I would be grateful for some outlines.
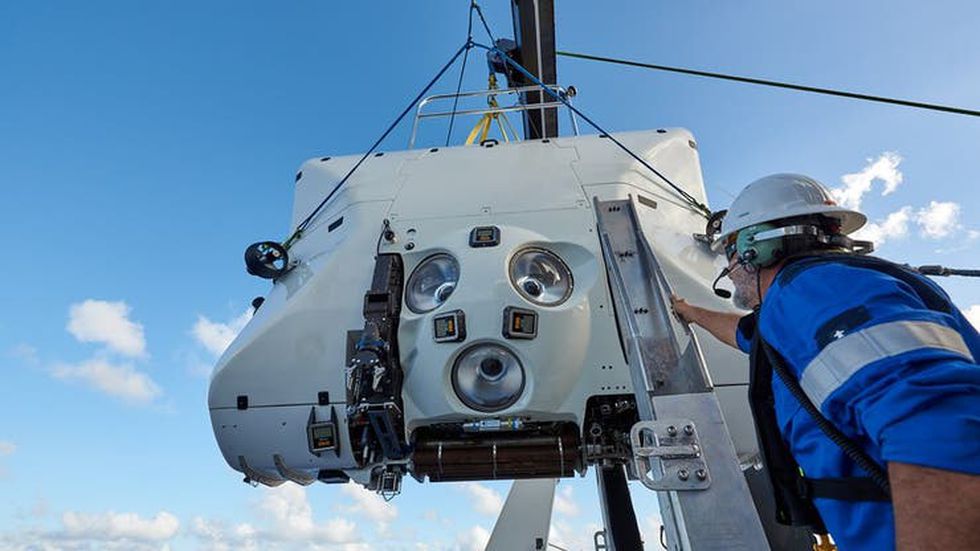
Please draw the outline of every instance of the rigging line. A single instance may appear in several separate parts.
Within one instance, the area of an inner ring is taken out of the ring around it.
[[[485,18],[481,8],[475,0],[473,0],[472,5],[475,9],[489,38],[490,38],[492,44],[496,45],[496,40]]]
[[[473,23],[473,14],[476,4],[475,0],[472,0],[468,16],[468,23],[466,47],[462,63],[456,91],[454,98],[453,105],[448,128],[445,146],[448,147],[450,143],[455,118],[457,110],[459,97],[467,63],[468,55],[473,43],[472,31]]]
[[[343,185],[394,129],[408,113],[455,62],[467,48],[468,44],[464,44],[457,50],[453,56],[405,108],[371,147],[332,189],[328,194],[318,205],[297,227],[293,234],[282,245],[287,249],[299,238],[310,223]]]
[[[686,200],[691,208],[710,218],[711,212],[709,208],[670,180],[648,162],[640,157],[571,104],[567,99],[553,90],[532,74],[528,70],[505,54],[497,47],[489,47],[476,42],[475,46],[499,53],[504,60],[515,68],[536,85],[541,87],[544,92],[563,104],[574,113],[580,117],[630,156],[665,182]]]
[[[472,47],[472,40],[469,38],[464,54],[459,77],[448,128],[445,145],[447,147],[450,145],[451,137],[458,105],[460,91],[466,67],[469,52]]]
[[[935,104],[831,89],[769,80],[690,69],[645,63],[635,61],[611,58],[557,50],[556,55],[581,59],[597,61],[690,75],[793,90],[848,98],[942,112],[969,116],[980,117],[980,111],[958,107]]]

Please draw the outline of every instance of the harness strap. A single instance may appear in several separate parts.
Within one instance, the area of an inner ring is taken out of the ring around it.
[[[871,479],[867,477],[854,477],[824,478],[818,479],[803,477],[802,480],[804,495],[813,498],[823,498],[847,501],[877,501],[886,502],[891,500],[890,496],[886,493]]]

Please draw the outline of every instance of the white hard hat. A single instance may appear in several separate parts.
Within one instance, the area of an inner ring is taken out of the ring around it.
[[[759,179],[751,183],[736,197],[724,218],[719,236],[712,244],[712,249],[718,253],[722,250],[727,239],[732,235],[746,228],[762,223],[772,223],[783,219],[808,215],[822,215],[840,220],[840,234],[848,235],[861,227],[866,223],[866,216],[859,212],[838,206],[826,188],[814,179],[798,174],[774,174]]]

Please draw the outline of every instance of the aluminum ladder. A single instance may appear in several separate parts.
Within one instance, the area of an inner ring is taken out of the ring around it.
[[[594,201],[599,236],[617,319],[635,393],[640,421],[630,430],[634,454],[632,472],[648,488],[657,491],[668,547],[671,551],[738,550],[755,551],[771,549],[745,479],[695,334],[688,325],[673,319],[670,308],[671,287],[643,232],[631,197],[623,200]],[[614,525],[624,510],[633,513],[627,488],[623,504],[625,481],[610,485],[599,482],[603,514],[606,525],[606,548],[612,551],[627,551],[636,537]]]

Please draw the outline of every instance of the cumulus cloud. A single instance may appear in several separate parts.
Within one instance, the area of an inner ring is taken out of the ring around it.
[[[944,202],[930,201],[929,206],[921,209],[916,213],[916,221],[919,225],[923,236],[932,239],[939,239],[947,236],[953,231],[959,227],[959,217],[961,209],[960,205],[954,202]]]
[[[70,537],[78,539],[86,539],[100,541],[129,540],[149,542],[161,542],[171,539],[176,535],[180,524],[177,517],[165,511],[157,513],[153,518],[145,519],[134,513],[119,513],[111,512],[91,514],[68,511],[62,515],[62,523],[66,534]]]
[[[473,506],[477,512],[486,515],[491,515],[495,518],[498,516],[503,506],[503,499],[500,493],[488,487],[478,483],[472,482],[468,482],[459,486],[463,491],[471,496]]]
[[[314,519],[312,508],[307,498],[306,488],[293,484],[285,484],[276,488],[266,489],[263,497],[259,504],[259,509],[271,523],[271,528],[266,531],[259,531],[259,536],[276,541],[294,541],[298,540],[333,544],[354,543],[359,540],[356,524],[351,520],[339,517],[323,521]]]
[[[251,525],[247,523],[240,523],[229,528],[222,521],[195,517],[190,524],[190,533],[203,543],[205,548],[211,551],[225,551],[238,550],[251,551],[259,549],[257,538],[257,530]]]
[[[39,364],[38,351],[35,347],[25,343],[20,343],[11,348],[8,352],[9,356],[30,364]]]
[[[980,332],[980,304],[975,304],[967,308],[964,312],[965,316],[974,327]]]
[[[553,506],[556,513],[567,516],[577,516],[579,513],[579,508],[573,496],[573,490],[572,486],[566,486],[559,491],[555,493],[554,505]]]
[[[249,309],[237,317],[225,323],[213,321],[200,314],[192,329],[192,334],[199,343],[210,352],[216,356],[223,353],[252,317],[253,311]]]
[[[341,492],[353,500],[353,506],[341,506],[340,509],[345,512],[360,515],[370,520],[380,523],[391,523],[398,517],[398,509],[391,503],[386,501],[376,493],[365,489],[358,484],[348,484],[341,487]]]
[[[180,523],[176,516],[164,510],[151,517],[145,518],[135,513],[118,513],[113,511],[94,513],[68,511],[61,515],[60,526],[51,528],[27,527],[14,532],[0,533],[0,548],[6,549],[73,550],[166,551],[170,549],[170,544],[179,532]]]
[[[162,394],[161,388],[146,374],[127,361],[118,361],[116,356],[120,355],[143,361],[147,356],[143,326],[129,319],[130,307],[123,301],[113,302],[91,299],[82,302],[73,304],[69,308],[69,321],[66,328],[79,342],[93,342],[103,344],[105,348],[96,352],[91,358],[77,363],[57,362],[46,368],[52,377],[65,381],[75,381],[131,404],[149,404]],[[30,349],[31,357],[36,358],[36,350]]]
[[[549,544],[556,545],[564,549],[594,549],[593,537],[595,533],[603,529],[600,525],[594,522],[588,522],[584,524],[580,522],[576,522],[572,523],[562,519],[554,519],[550,525],[548,539]]]
[[[457,535],[454,550],[457,551],[484,551],[490,538],[490,532],[481,526],[475,525],[466,530],[461,532]]]
[[[273,549],[283,550],[366,551],[379,547],[366,544],[359,535],[357,524],[352,520],[341,517],[322,519],[315,515],[304,487],[292,484],[287,484],[276,488],[262,488],[261,496],[255,503],[255,522],[246,522],[233,525],[222,520],[196,517],[189,523],[188,534],[197,540],[197,548],[215,551]],[[354,510],[368,518],[379,519],[393,519],[390,513],[367,500],[355,498]],[[375,521],[372,525],[376,526],[381,521]],[[351,497],[356,495],[345,491]]]
[[[145,357],[146,344],[142,325],[129,319],[130,307],[123,301],[114,302],[89,299],[70,306],[67,330],[77,339],[82,342],[95,342],[104,344],[111,350],[130,357]]]
[[[894,192],[904,179],[898,168],[903,158],[895,152],[884,152],[876,159],[867,158],[867,164],[860,172],[843,175],[841,179],[844,187],[831,189],[832,194],[837,202],[843,207],[860,210],[863,198],[871,189],[874,182],[879,180],[883,185],[882,196],[888,195]]]
[[[888,240],[903,238],[908,235],[908,226],[913,214],[913,210],[911,206],[906,206],[888,215],[882,220],[875,222],[869,222],[859,230],[853,234],[854,239],[872,241],[878,248]]]
[[[650,542],[660,542],[660,533],[663,522],[661,515],[657,513],[646,516],[640,526],[642,535],[644,540]]]
[[[131,364],[125,363],[116,364],[106,359],[97,357],[75,364],[63,363],[55,364],[50,373],[56,378],[67,381],[78,381],[92,388],[133,404],[149,404],[161,394],[161,388],[147,375],[137,370]]]

